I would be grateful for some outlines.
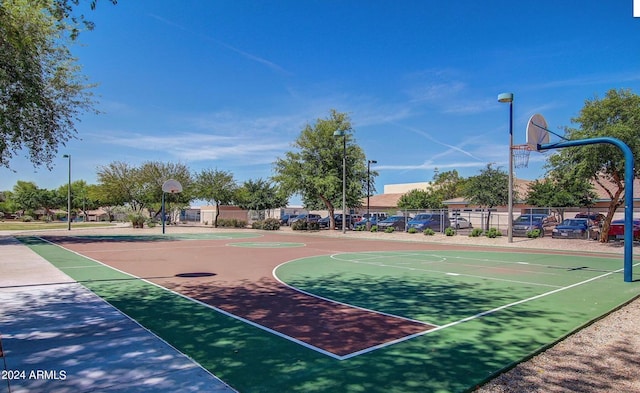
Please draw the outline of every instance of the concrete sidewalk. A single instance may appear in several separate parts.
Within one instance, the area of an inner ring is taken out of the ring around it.
[[[9,375],[11,392],[56,392],[61,393],[100,392],[235,392],[231,388],[171,346],[124,315],[12,237],[0,237],[0,333]],[[0,380],[0,392],[8,391],[7,380]]]

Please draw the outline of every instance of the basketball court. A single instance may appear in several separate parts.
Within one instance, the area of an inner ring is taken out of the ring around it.
[[[252,231],[211,232],[213,233],[137,236],[62,236],[24,237],[19,239],[62,271],[240,392],[325,391],[463,392],[639,296],[638,274],[631,283],[623,281],[623,265],[620,255],[547,252],[528,249],[502,249],[444,244],[385,241]]]

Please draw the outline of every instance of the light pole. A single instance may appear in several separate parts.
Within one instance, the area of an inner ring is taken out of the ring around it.
[[[71,155],[69,154],[64,154],[63,157],[68,159],[68,180],[67,199],[67,203],[68,215],[67,219],[68,223],[68,229],[70,232],[71,228]]]
[[[503,93],[498,95],[498,101],[504,103],[509,103],[510,110],[509,121],[509,133],[510,137],[509,142],[509,168],[508,203],[508,242],[513,243],[513,190],[514,186],[513,161],[513,154],[512,150],[513,146],[513,101],[514,97],[513,93]]]
[[[342,162],[343,170],[343,180],[342,201],[342,211],[343,209],[342,218],[342,228],[343,234],[346,234],[346,132],[343,130],[336,130],[333,134],[334,137],[343,137],[343,164]]]
[[[367,230],[370,230],[371,226],[370,205],[370,165],[373,164],[377,164],[377,160],[368,160],[367,165]]]

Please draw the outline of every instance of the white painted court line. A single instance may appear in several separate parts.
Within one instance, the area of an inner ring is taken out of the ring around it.
[[[447,324],[441,326],[430,331],[430,332],[440,330],[489,315],[508,308],[542,298],[551,295],[588,283],[614,274],[619,273],[624,271],[624,268],[610,272],[570,285],[525,299],[507,304],[490,310],[485,311],[463,319]],[[634,267],[640,265],[640,263],[634,265]]]
[[[559,288],[562,286],[548,284],[524,281],[519,280],[503,279],[490,276],[475,275],[460,273],[455,273],[445,270],[429,269],[417,267],[412,267],[392,265],[381,263],[372,263],[360,262],[356,260],[334,258],[333,254],[330,258],[343,262],[358,264],[365,264],[373,266],[385,267],[395,269],[414,271],[419,271],[429,273],[437,273],[445,275],[456,275],[458,276],[482,279],[490,281],[507,282],[535,286],[554,288]]]
[[[100,267],[101,266],[93,265],[82,265],[78,266],[74,266],[58,267],[57,268],[61,270],[72,269],[92,268]]]

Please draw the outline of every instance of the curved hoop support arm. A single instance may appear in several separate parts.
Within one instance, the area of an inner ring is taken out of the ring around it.
[[[633,205],[634,161],[633,152],[625,143],[618,139],[610,137],[599,137],[597,138],[585,139],[538,145],[538,151],[585,145],[606,143],[615,145],[623,152],[625,160],[625,215],[624,238],[624,282],[633,282],[632,272],[633,266]]]

